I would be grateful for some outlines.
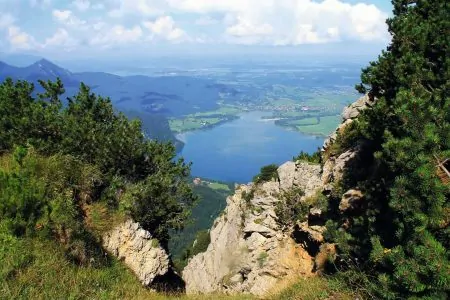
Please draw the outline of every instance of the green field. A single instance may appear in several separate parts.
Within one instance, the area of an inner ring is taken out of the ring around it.
[[[216,182],[210,182],[208,185],[208,187],[214,190],[220,190],[228,192],[231,192],[231,190],[228,184]]]
[[[331,116],[319,117],[320,121],[318,124],[314,125],[303,125],[297,126],[297,130],[301,132],[306,134],[317,135],[327,136],[333,132],[341,121],[341,116],[339,115],[335,115],[337,116]]]
[[[231,106],[223,106],[218,109],[214,111],[202,112],[184,116],[183,118],[171,119],[169,121],[169,125],[171,130],[176,133],[180,133],[190,131],[212,127],[221,123],[229,121],[236,119],[241,110],[235,107]]]
[[[293,119],[286,122],[287,125],[295,127],[302,126],[314,125],[318,125],[319,123],[320,122],[318,117],[310,117],[312,118],[297,119]]]

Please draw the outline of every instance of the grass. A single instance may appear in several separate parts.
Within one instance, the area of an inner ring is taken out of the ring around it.
[[[195,130],[201,129],[207,127],[213,126],[224,121],[234,119],[236,115],[242,111],[236,107],[228,106],[222,106],[218,109],[213,111],[203,112],[187,115],[182,118],[169,120],[170,129],[174,132],[179,133]]]
[[[170,299],[193,300],[216,300],[261,299],[252,296],[240,294],[233,296],[227,296],[222,294],[200,295],[192,296],[158,293],[154,292],[143,287],[132,272],[125,267],[122,263],[114,259],[106,266],[94,268],[77,266],[67,260],[62,249],[55,243],[37,238],[25,238],[21,240],[23,247],[17,247],[17,252],[25,252],[32,257],[29,263],[23,265],[13,274],[0,282],[0,299],[138,299],[148,299],[161,300]],[[295,299],[310,300],[333,299],[338,300],[355,299],[356,297],[342,282],[336,279],[320,277],[309,277],[300,279],[280,287],[281,291],[275,291],[263,299],[277,299],[286,300]],[[268,255],[262,251],[258,258],[258,262],[263,265]]]
[[[320,123],[318,117],[310,117],[312,118],[296,119],[290,120],[286,123],[290,126],[300,126],[313,125],[317,125]]]
[[[227,192],[231,192],[230,188],[227,184],[216,182],[212,182],[207,186],[214,190],[222,190]]]
[[[204,300],[211,299],[254,299],[251,297],[242,295],[233,297],[218,294],[202,296],[168,295],[154,292],[143,287],[132,272],[115,259],[107,266],[97,268],[87,267],[79,267],[71,263],[65,258],[64,251],[54,243],[36,238],[27,238],[23,240],[27,246],[19,251],[27,251],[33,258],[31,264],[21,269],[13,276],[0,282],[0,299],[128,299],[152,299],[156,300],[169,299]]]
[[[333,132],[341,121],[341,119],[340,115],[335,115],[337,116],[332,116],[320,117],[320,123],[315,125],[309,125],[297,126],[298,131],[308,134],[317,135],[327,136]]]
[[[278,293],[275,293],[269,298],[275,300],[325,300],[329,299],[340,300],[351,300],[359,298],[354,294],[339,280],[335,279],[321,277],[315,276],[317,277],[302,278],[292,283]]]

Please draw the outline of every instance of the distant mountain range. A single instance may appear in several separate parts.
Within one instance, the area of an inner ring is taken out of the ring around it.
[[[117,108],[124,110],[143,111],[154,114],[161,114],[167,116],[179,116],[207,110],[212,110],[218,108],[217,101],[220,92],[223,88],[213,80],[186,76],[169,76],[161,77],[133,76],[123,77],[107,73],[95,72],[73,73],[45,59],[41,59],[26,67],[16,67],[0,61],[0,81],[10,76],[14,79],[22,79],[35,83],[39,80],[55,80],[58,76],[62,80],[66,88],[66,96],[71,96],[75,94],[81,81],[91,87],[94,92],[100,95],[110,97]]]
[[[177,116],[205,110],[217,108],[216,100],[220,91],[220,86],[216,86],[213,80],[188,77],[157,77],[137,76],[123,77],[111,74],[98,72],[73,73],[45,59],[41,59],[26,67],[16,67],[0,61],[0,82],[9,77],[15,80],[25,80],[35,83],[36,91],[41,91],[37,80],[55,80],[59,78],[63,81],[66,91],[63,99],[75,95],[81,82],[87,84],[96,94],[111,98],[115,107],[131,118],[140,118],[143,122],[144,129],[149,137],[160,140],[174,142],[180,151],[182,143],[176,139],[170,129],[167,117],[172,116]]]

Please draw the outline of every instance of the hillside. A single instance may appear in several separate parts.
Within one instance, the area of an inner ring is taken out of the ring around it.
[[[0,62],[0,82],[10,77],[16,80],[25,80],[34,83],[36,89],[34,94],[44,92],[44,90],[38,82],[40,80],[48,81],[47,80],[55,81],[58,77],[64,83],[65,93],[61,96],[63,103],[66,103],[66,97],[73,97],[77,92],[82,81],[91,87],[94,92],[98,89],[109,89],[110,92],[101,95],[110,97],[116,108],[120,110],[128,117],[132,119],[137,118],[143,122],[143,129],[148,137],[162,141],[168,141],[174,143],[178,151],[182,151],[183,143],[177,140],[171,130],[167,119],[164,115],[147,112],[138,105],[119,105],[120,101],[111,89],[114,86],[123,86],[116,81],[122,81],[122,78],[114,75],[103,73],[84,73],[84,75],[76,74],[60,67],[45,59],[42,59],[26,67],[16,67]],[[152,84],[148,83],[140,88],[151,90]],[[97,83],[102,82],[102,88]],[[121,88],[129,89],[126,86]]]
[[[167,76],[159,77],[137,76],[128,76],[124,77],[106,73],[98,72],[73,73],[52,63],[44,58],[26,67],[15,67],[4,63],[0,63],[0,82],[8,77],[30,81],[36,84],[37,91],[41,91],[37,80],[55,80],[59,78],[64,82],[66,90],[65,96],[74,96],[81,82],[87,84],[95,92],[111,99],[117,109],[127,111],[142,111],[152,114],[162,114],[166,116],[180,116],[201,111],[213,110],[218,108],[217,101],[222,88],[216,85],[214,80],[205,79],[186,76]]]

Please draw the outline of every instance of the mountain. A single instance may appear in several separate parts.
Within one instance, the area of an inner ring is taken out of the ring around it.
[[[151,114],[162,114],[166,116],[181,116],[202,111],[213,110],[218,108],[217,100],[223,89],[214,80],[185,76],[164,76],[160,77],[138,76],[128,76],[124,77],[102,72],[91,72],[73,73],[45,59],[42,59],[26,67],[15,67],[4,62],[0,64],[0,80],[10,77],[34,82],[39,89],[38,80],[54,80],[59,77],[63,82],[66,88],[64,98],[72,96],[76,93],[81,82],[87,84],[96,93],[111,99],[117,109],[127,111],[144,111]]]
[[[161,114],[154,114],[144,111],[142,107],[138,104],[134,105],[120,104],[119,92],[116,92],[114,87],[122,87],[125,89],[131,88],[130,85],[137,85],[132,80],[111,74],[103,73],[89,73],[75,74],[45,59],[42,59],[26,67],[18,67],[12,66],[0,61],[0,81],[4,81],[8,76],[16,80],[26,80],[35,84],[36,92],[43,92],[37,80],[55,80],[59,77],[65,85],[66,92],[62,97],[62,99],[73,96],[77,93],[80,83],[83,82],[90,86],[95,93],[99,94],[100,90],[102,96],[109,96],[112,100],[116,108],[120,110],[129,118],[139,118],[143,124],[143,129],[148,138],[173,142],[178,151],[182,151],[183,143],[176,139],[170,129],[167,117]],[[136,83],[139,85],[132,88],[132,92],[138,88],[144,90],[150,90],[149,85]],[[129,102],[133,102],[134,99],[130,97],[125,97]],[[127,83],[124,87],[123,81]],[[147,93],[156,93],[150,91]]]
[[[24,67],[17,67],[9,65],[3,62],[0,62],[0,80],[4,80],[8,77],[15,79],[26,80],[34,83],[38,83],[38,80],[55,80],[60,77],[66,87],[79,87],[80,81],[75,78],[71,72],[56,65],[46,59],[42,59],[28,66]]]
[[[30,65],[42,59],[42,57],[34,55],[24,54],[0,53],[0,61],[2,61],[10,65],[16,66],[19,67],[25,67]]]

